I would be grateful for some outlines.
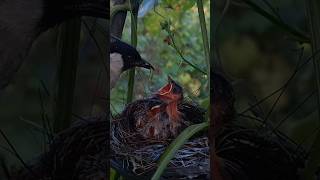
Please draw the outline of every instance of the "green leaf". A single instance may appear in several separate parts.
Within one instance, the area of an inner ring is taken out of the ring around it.
[[[116,180],[120,179],[119,173],[114,169],[112,168],[110,168],[110,180]]]
[[[196,1],[194,0],[186,0],[181,3],[182,7],[183,12],[184,11],[187,11],[188,10],[194,6]]]
[[[195,134],[207,128],[208,126],[208,122],[203,122],[205,123],[202,123],[190,126],[183,131],[166,149],[165,151],[162,155],[159,162],[158,167],[156,171],[151,180],[159,180],[162,174],[166,168],[170,161],[174,156],[177,151],[178,150],[183,146],[185,142]]]

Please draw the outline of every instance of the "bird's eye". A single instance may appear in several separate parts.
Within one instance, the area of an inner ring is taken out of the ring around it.
[[[173,93],[180,93],[182,90],[182,88],[178,86],[174,86],[173,91]]]

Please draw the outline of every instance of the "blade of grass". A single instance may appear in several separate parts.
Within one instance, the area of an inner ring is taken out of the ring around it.
[[[265,101],[279,92],[281,92],[286,86],[287,81],[286,83],[279,88],[263,98],[258,101],[244,110],[240,111],[238,114],[242,115],[248,112],[253,108],[257,106]],[[318,49],[308,58],[302,63],[296,69],[290,77],[292,78],[305,67],[308,63],[312,61],[315,56],[320,54],[320,49]]]
[[[320,47],[320,1],[318,0],[306,0],[306,11],[309,22],[309,28],[311,32],[311,37],[312,52],[315,53]],[[315,179],[315,174],[320,164],[320,133],[318,132],[310,150],[310,154],[305,168],[304,171],[304,179],[308,180]],[[316,88],[317,86],[318,115],[319,121],[320,119],[320,70],[319,65],[320,56],[318,55],[317,55],[313,57],[313,63],[315,72]]]
[[[220,66],[221,67],[222,67],[218,60],[219,60],[219,53],[217,53],[217,55],[218,59],[215,59],[215,52],[219,52],[216,41],[217,33],[219,28],[214,26],[215,9],[217,1],[211,1],[210,8],[210,28],[211,32],[210,39],[211,48],[210,49],[210,57],[209,62],[210,64],[209,69],[210,73],[208,74],[213,74],[215,67],[216,69],[215,64]],[[213,79],[209,78],[209,90],[210,94],[209,99],[209,110],[207,114],[209,115],[208,120],[209,124],[208,131],[209,131],[208,136],[209,144],[210,164],[210,172],[214,172],[214,166],[215,150],[215,146],[214,125],[214,120],[215,119],[211,118],[213,113],[212,112],[210,107],[214,105],[213,98]],[[222,18],[218,24],[218,26],[222,23]],[[225,14],[225,11],[222,13]],[[217,64],[216,62],[215,60],[217,60]],[[227,5],[226,7],[229,5],[225,4]],[[214,177],[209,177],[212,178]]]
[[[275,25],[276,25],[280,28],[281,28],[295,37],[298,41],[303,42],[309,43],[310,42],[310,38],[309,36],[293,27],[289,26],[291,25],[286,24],[280,19],[271,14],[262,8],[256,3],[250,0],[242,0],[242,2],[243,2],[250,7],[257,13],[264,17],[270,21]]]
[[[129,1],[131,8],[131,44],[133,47],[137,47],[137,25],[138,13],[137,8],[138,10],[139,5],[134,7],[130,0]],[[128,90],[127,95],[127,103],[128,103],[132,102],[133,98],[135,77],[135,68],[131,68],[133,69],[129,70]]]
[[[203,123],[190,126],[187,128],[181,133],[179,135],[166,149],[164,153],[162,155],[159,162],[158,167],[151,180],[159,180],[164,171],[170,162],[170,161],[174,156],[177,151],[178,150],[183,146],[185,142],[195,134],[203,130],[208,127],[208,122],[205,122]]]
[[[208,33],[207,31],[205,17],[203,5],[203,1],[201,0],[197,0],[197,4],[199,17],[200,24],[202,35],[203,44],[204,48],[205,55],[207,67],[207,71],[208,79],[210,79],[210,60],[210,51],[209,42]]]
[[[2,167],[3,172],[5,176],[5,179],[9,180],[12,179],[11,176],[9,168],[4,158],[4,156],[3,158],[1,154],[0,159],[0,165],[1,163],[0,167]]]
[[[117,12],[122,11],[128,11],[132,10],[130,8],[130,4],[129,6],[128,1],[124,1],[126,2],[123,4],[119,4],[115,5],[111,6],[111,9],[110,16],[112,20],[114,16]],[[112,5],[112,3],[110,4]]]
[[[24,167],[25,168],[30,172],[33,177],[37,179],[38,178],[39,178],[38,176],[26,163],[17,151],[16,149],[9,139],[6,135],[2,130],[3,129],[0,129],[0,133],[1,135],[9,146],[11,150],[14,154],[15,156],[20,162]]]
[[[54,112],[54,131],[58,132],[70,126],[72,116],[72,112],[74,91],[76,78],[77,66],[78,60],[79,44],[81,25],[81,21],[79,17],[67,20],[64,24],[61,25],[61,30],[59,40],[60,60],[57,75],[58,73],[58,85],[56,95],[55,97],[56,101]]]
[[[272,132],[274,132],[279,129],[282,124],[287,120],[302,107],[315,93],[316,95],[316,91],[314,90],[304,98],[295,108],[288,113],[287,114],[284,118],[279,121],[277,125],[273,128]]]
[[[107,71],[107,64],[105,60],[105,56],[106,56],[105,50],[104,50],[107,46],[106,44],[108,40],[100,37],[98,36],[107,37],[103,35],[107,33],[106,31],[99,31],[99,25],[97,24],[91,25],[95,27],[92,27],[90,28],[87,22],[83,20],[83,23],[86,29],[87,29],[90,36],[94,42],[99,51],[100,57],[99,59],[103,65],[105,70]],[[103,43],[99,43],[102,41],[100,40],[101,38]],[[101,41],[98,41],[99,40]]]

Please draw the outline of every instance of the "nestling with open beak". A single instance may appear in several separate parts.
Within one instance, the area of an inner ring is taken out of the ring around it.
[[[145,60],[141,58],[141,57],[137,50],[132,46],[124,42],[113,36],[111,36],[110,43],[110,87],[113,88],[120,77],[121,73],[129,69],[136,67],[140,67],[148,69],[154,69],[152,65]]]
[[[182,117],[181,113],[178,109],[178,105],[183,99],[183,91],[182,87],[178,84],[169,76],[168,77],[168,84],[158,90],[158,92],[154,95],[163,101],[167,104],[165,110],[169,117],[168,118],[170,122],[170,130],[173,135],[177,135],[177,130],[181,124],[182,122]]]
[[[123,112],[121,116],[128,118],[129,125],[128,126],[135,131],[145,138],[150,139],[165,140],[171,137],[173,138],[177,136],[181,130],[188,126],[188,122],[183,120],[184,116],[182,110],[186,113],[190,113],[190,106],[182,103],[183,97],[183,91],[181,86],[179,85],[169,77],[168,80],[168,84],[158,90],[152,97],[140,100],[134,102],[129,104]]]

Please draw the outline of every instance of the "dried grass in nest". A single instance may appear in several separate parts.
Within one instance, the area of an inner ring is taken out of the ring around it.
[[[48,151],[40,155],[30,162],[28,164],[29,169],[25,169],[25,168],[13,171],[11,179],[16,180],[55,179],[108,179],[106,175],[106,167],[109,160],[106,154],[107,150],[107,145],[106,143],[108,139],[106,134],[108,133],[106,116],[103,115],[99,117],[93,117],[84,119],[84,120],[75,122],[73,126],[57,134],[50,145]]]
[[[138,176],[142,175],[147,174],[155,170],[157,163],[161,155],[172,140],[164,141],[149,140],[145,140],[138,134],[133,132],[131,133],[127,131],[121,124],[119,120],[112,122],[111,145],[112,155],[114,159],[118,162],[118,167],[122,167],[122,168],[132,172],[133,174]],[[182,148],[178,150],[174,158],[170,162],[167,172],[173,171],[177,173],[180,171],[181,175],[194,176],[198,176],[202,174],[209,174],[209,150],[208,141],[207,137],[197,137],[186,142]],[[189,169],[200,169],[196,172],[188,172]]]
[[[113,121],[111,127],[111,137],[112,165],[119,171],[131,178],[143,178],[141,177],[149,178],[156,168],[160,157],[170,143],[174,139],[169,139],[162,141],[143,138],[140,134],[128,129],[128,121],[127,117],[119,115]],[[183,178],[187,177],[192,178],[209,175],[209,150],[208,139],[206,135],[202,134],[187,141],[182,148],[178,150],[175,156],[171,161],[163,177],[179,178]],[[204,110],[194,103],[184,102],[179,108],[182,112],[186,114],[186,117],[191,119],[185,119],[185,121],[192,121],[191,124],[200,122],[204,120]]]
[[[244,180],[263,179],[277,180],[284,179],[298,179],[298,175],[299,169],[303,168],[305,160],[307,157],[305,152],[302,148],[280,132],[262,128],[256,125],[250,126],[258,122],[250,122],[251,120],[242,118],[226,126],[216,137],[216,152],[219,157],[223,159],[224,165],[224,170],[234,179]],[[159,158],[171,140],[164,142],[154,141],[146,141],[137,134],[132,132],[128,132],[121,122],[124,119],[116,119],[112,124],[111,138],[112,164],[115,168],[132,179],[144,179],[148,179],[153,174]],[[207,179],[209,173],[209,164],[210,164],[208,140],[205,133],[189,140],[176,154],[170,163],[162,179]]]
[[[264,122],[254,122],[245,118],[237,118],[237,121],[224,127],[217,136],[216,139],[217,155],[225,161],[225,169],[233,179],[246,180],[253,180],[257,179],[264,180],[281,180],[286,179],[295,180],[299,180],[299,170],[303,168],[307,155],[303,148],[281,132],[265,126]]]

